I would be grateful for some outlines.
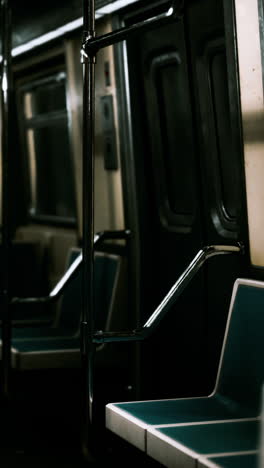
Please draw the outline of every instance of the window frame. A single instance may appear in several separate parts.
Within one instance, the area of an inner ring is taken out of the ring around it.
[[[23,156],[23,164],[25,168],[24,182],[28,188],[26,212],[27,218],[34,223],[73,227],[77,225],[76,183],[73,175],[72,181],[73,191],[74,215],[72,217],[39,213],[37,211],[37,200],[36,159],[32,153],[28,150],[27,135],[28,130],[38,128],[44,127],[46,122],[55,121],[53,122],[66,120],[69,143],[69,150],[70,164],[72,168],[72,173],[74,173],[75,165],[73,154],[71,138],[71,116],[69,107],[69,103],[66,64],[63,55],[55,57],[51,64],[47,60],[36,64],[32,61],[29,68],[22,68],[22,76],[18,77],[16,84],[16,97],[18,109],[19,121],[20,138]],[[31,90],[43,83],[53,82],[55,76],[63,73],[65,82],[65,92],[66,90],[65,100],[66,104],[65,109],[47,112],[33,116],[27,120],[23,101],[25,92]]]

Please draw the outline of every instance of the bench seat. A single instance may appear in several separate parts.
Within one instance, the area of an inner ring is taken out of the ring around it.
[[[257,416],[257,411],[253,409],[244,408],[222,399],[220,395],[216,394],[209,397],[204,397],[180,399],[158,400],[108,404],[106,408],[106,427],[118,435],[122,435],[123,438],[141,450],[145,451],[146,433],[149,428],[159,425],[178,424],[196,422],[211,421],[242,418],[249,418]]]
[[[174,424],[161,427],[148,428],[146,439],[146,453],[156,460],[170,467],[195,468],[199,457],[204,456],[212,456],[216,457],[225,453],[235,453],[243,451],[257,451],[260,423],[259,419],[242,419],[240,420],[234,420],[205,423]]]
[[[198,464],[197,468],[240,468],[259,468],[259,455],[257,451],[250,452],[241,452],[230,454],[224,454],[220,456],[214,457],[202,457],[198,460]]]
[[[240,453],[250,451],[256,452],[258,434],[262,384],[264,380],[263,356],[264,352],[264,282],[245,279],[237,279],[234,285],[231,300],[225,335],[214,393],[206,397],[164,400],[117,403],[108,404],[106,408],[106,427],[135,446],[140,449],[165,466],[174,467],[196,467],[199,457],[205,454],[217,455],[228,451],[229,443],[233,444],[230,451]],[[202,447],[202,443],[208,444],[209,439],[220,445],[219,449]]]
[[[80,350],[80,337],[64,337],[59,336],[55,337],[42,338],[38,340],[34,339],[18,340],[12,340],[11,357],[11,364],[14,369],[21,370],[42,369],[46,368],[50,369],[55,368],[71,368],[80,367],[81,363]]]
[[[33,327],[13,328],[12,333],[11,360],[12,368],[19,370],[51,368],[59,368],[80,367],[81,362],[80,347],[80,324],[82,301],[82,269],[80,269],[66,289],[61,300],[59,312],[53,327]],[[96,252],[94,262],[94,282],[95,290],[94,294],[96,315],[95,320],[96,326],[100,329],[107,329],[112,318],[121,265],[121,257],[113,254],[103,253]],[[69,259],[69,265],[73,262],[80,253],[80,249],[75,248],[70,250]]]
[[[12,331],[12,340],[18,341],[21,340],[30,339],[49,338],[58,337],[56,336],[64,337],[69,336],[69,332],[68,330],[64,328],[52,327],[40,327],[42,328],[34,327],[24,327],[22,328],[14,328]]]

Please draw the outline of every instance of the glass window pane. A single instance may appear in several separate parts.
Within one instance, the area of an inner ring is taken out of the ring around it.
[[[35,85],[33,89],[25,93],[24,98],[24,103],[25,115],[27,119],[35,116],[60,110],[66,109],[66,93],[64,75],[63,73],[57,75],[51,80],[44,80]]]
[[[75,212],[74,186],[73,175],[73,171],[71,162],[68,132],[66,121],[63,119],[54,121],[51,125],[33,129],[34,139],[34,150],[36,161],[36,200],[35,215],[41,215],[54,216],[66,218],[75,218]]]

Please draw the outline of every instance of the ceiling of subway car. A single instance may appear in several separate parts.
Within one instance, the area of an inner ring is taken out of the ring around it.
[[[10,4],[12,11],[12,47],[14,48],[61,26],[82,16],[82,0],[47,0],[40,2],[36,2],[36,0],[10,0]],[[114,0],[95,0],[96,9],[104,7],[114,2]],[[130,4],[138,0],[129,0]],[[121,4],[126,2],[123,0],[119,1]]]

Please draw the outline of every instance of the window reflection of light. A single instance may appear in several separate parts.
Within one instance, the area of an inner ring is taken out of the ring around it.
[[[55,39],[63,36],[68,33],[78,29],[82,27],[83,23],[83,18],[81,17],[45,34],[17,47],[12,50],[12,56],[14,57],[18,56],[35,48],[51,41]],[[117,0],[95,11],[95,18],[98,19],[106,15],[114,12],[129,5],[138,1],[139,0]],[[0,61],[2,61],[2,57],[0,55]]]
[[[8,88],[8,84],[7,77],[6,73],[3,73],[2,80],[2,90],[5,94],[7,92]]]

